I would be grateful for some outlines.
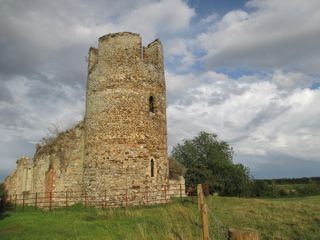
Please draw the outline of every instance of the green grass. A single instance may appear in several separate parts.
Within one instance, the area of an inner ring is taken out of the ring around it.
[[[177,202],[166,205],[143,207],[137,207],[125,209],[111,209],[103,210],[89,208],[85,209],[80,206],[74,206],[67,209],[60,209],[50,212],[39,210],[25,209],[25,211],[7,212],[0,217],[0,240],[11,239],[140,239],[200,239],[201,233],[201,222],[197,207],[188,200],[183,203]],[[320,239],[320,195],[315,197],[276,199],[256,199],[213,197],[206,198],[210,213],[209,218],[211,239],[226,239],[227,228],[254,228],[259,231],[263,239]]]

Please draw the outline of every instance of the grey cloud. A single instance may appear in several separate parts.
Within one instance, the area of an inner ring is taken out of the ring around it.
[[[296,177],[310,177],[319,176],[320,162],[318,161],[309,161],[305,159],[296,157],[293,156],[275,152],[269,152],[266,156],[262,156],[242,155],[236,157],[235,161],[244,163],[250,167],[253,174],[255,178],[261,179],[272,178],[281,178],[285,177],[289,178]]]
[[[244,127],[243,128],[244,131],[252,131],[263,124],[264,123],[272,121],[278,116],[284,114],[286,114],[286,111],[288,111],[292,108],[289,106],[278,106],[280,105],[274,102],[271,102],[267,107],[263,109],[254,116],[248,124]]]
[[[318,73],[319,60],[316,60],[316,67],[313,60],[314,55],[319,56],[320,52],[316,47],[318,43],[317,39],[320,39],[320,32],[316,33],[310,34],[306,36],[298,36],[294,38],[283,39],[275,42],[257,42],[248,46],[246,42],[223,49],[219,50],[215,53],[210,52],[205,58],[205,60],[210,67],[218,67],[245,68],[250,69],[254,68],[260,70],[277,69],[279,67],[286,70],[300,70],[312,73]]]
[[[0,126],[0,132],[5,138],[10,139],[20,136],[20,137],[30,142],[39,141],[50,124],[62,121],[64,128],[69,127],[72,123],[81,119],[84,107],[85,89],[77,86],[69,86],[60,82],[44,81],[25,78],[12,78],[6,83],[13,96],[13,100],[12,103],[4,103],[0,108],[1,117]]]
[[[92,1],[47,1],[33,0],[29,1],[13,0],[5,0],[1,2],[0,13],[0,26],[1,30],[0,45],[2,52],[0,59],[0,73],[8,75],[22,75],[29,78],[33,78],[43,74],[56,76],[56,80],[72,85],[79,82],[84,86],[86,64],[85,59],[90,45],[97,45],[97,38],[111,31],[137,31],[143,34],[143,41],[150,40],[157,34],[163,34],[169,31],[178,32],[186,28],[194,12],[182,0],[168,1],[145,0],[133,1],[126,0],[116,1],[104,1],[100,0]],[[162,22],[170,18],[170,27]],[[179,8],[178,14],[172,7]],[[167,10],[159,14],[161,9]]]
[[[1,2],[0,13],[0,26],[1,30],[0,45],[1,50],[0,65],[0,73],[5,74],[24,75],[30,77],[41,73],[46,68],[50,69],[56,67],[56,71],[63,75],[61,66],[68,66],[68,68],[74,68],[80,65],[80,61],[84,62],[90,44],[93,44],[89,38],[79,39],[81,33],[76,32],[75,27],[98,24],[122,13],[130,11],[130,7],[138,7],[147,1],[90,1],[90,3],[86,1],[45,1],[33,0],[29,1],[13,0],[5,0]],[[59,63],[61,67],[54,66],[54,63]],[[96,39],[97,36],[92,36],[91,39]],[[76,79],[74,76],[69,79]],[[79,72],[80,66],[76,71]]]
[[[21,119],[21,114],[23,114],[20,109],[15,109],[12,105],[8,105],[8,106],[0,108],[0,122],[1,122],[0,126],[7,127],[16,127],[20,126],[21,127],[25,127],[29,126],[30,128],[30,125],[25,123],[25,121]]]
[[[11,103],[13,100],[12,96],[10,92],[6,86],[2,85],[0,89],[0,103],[2,102],[7,103]]]

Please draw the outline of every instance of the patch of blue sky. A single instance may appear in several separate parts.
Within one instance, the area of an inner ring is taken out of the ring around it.
[[[312,83],[311,87],[309,88],[314,89],[320,89],[320,79],[319,82],[316,82]]]
[[[221,15],[221,16],[230,11],[240,9],[244,9],[245,7],[246,2],[248,2],[248,0],[188,0],[187,2],[190,7],[194,8],[197,14],[195,18],[199,20],[205,17],[214,13]]]

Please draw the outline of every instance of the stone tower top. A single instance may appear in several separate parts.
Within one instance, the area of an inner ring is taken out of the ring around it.
[[[100,62],[104,65],[115,66],[124,66],[128,67],[143,62],[147,64],[152,64],[159,68],[163,66],[163,60],[162,47],[161,42],[157,39],[145,47],[142,47],[142,40],[140,35],[135,33],[125,32],[118,33],[114,33],[105,35],[99,38],[99,43],[98,48],[91,47],[89,51],[89,62],[88,64],[89,74],[98,62]]]

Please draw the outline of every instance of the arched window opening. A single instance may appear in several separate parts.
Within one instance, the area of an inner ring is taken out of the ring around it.
[[[152,159],[150,163],[150,165],[151,177],[154,177],[154,160]]]
[[[155,113],[154,112],[155,108],[154,107],[154,98],[155,97],[151,96],[149,98],[149,112]]]

